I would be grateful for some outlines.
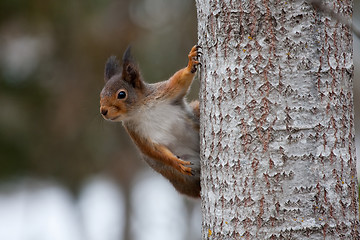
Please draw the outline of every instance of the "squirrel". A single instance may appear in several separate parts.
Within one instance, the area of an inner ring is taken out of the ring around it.
[[[199,101],[187,102],[185,97],[191,85],[197,69],[202,64],[199,62],[200,46],[195,45],[188,55],[188,65],[174,74],[168,80],[151,84],[145,82],[141,75],[137,63],[132,59],[129,46],[124,53],[121,66],[115,56],[111,56],[106,62],[104,75],[105,85],[100,94],[100,112],[105,120],[121,122],[131,138],[140,151],[145,161],[154,169],[170,181],[178,192],[196,198],[200,198],[200,170],[199,107]]]

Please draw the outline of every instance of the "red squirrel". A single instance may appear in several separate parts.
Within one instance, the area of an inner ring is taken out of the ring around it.
[[[141,76],[138,66],[131,56],[129,47],[124,53],[121,67],[116,57],[112,56],[106,62],[104,75],[105,85],[100,94],[100,112],[105,119],[111,121],[121,122],[131,138],[141,152],[144,159],[152,168],[169,180],[180,193],[193,197],[200,197],[200,151],[199,128],[199,101],[187,102],[185,97],[200,63],[198,59],[200,53],[199,46],[193,46],[188,56],[188,65],[174,74],[168,80],[152,84],[146,83]]]

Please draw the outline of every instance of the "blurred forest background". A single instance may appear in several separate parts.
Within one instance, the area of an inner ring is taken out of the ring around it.
[[[135,148],[119,123],[105,122],[99,114],[99,93],[103,86],[103,70],[106,59],[112,54],[121,57],[125,48],[130,44],[146,81],[155,82],[166,79],[187,64],[187,53],[197,41],[197,28],[195,2],[191,0],[62,0],[0,0],[0,239],[8,240],[43,239],[75,240],[168,239],[200,239],[201,220],[199,202],[189,200],[176,193],[167,181],[151,171],[140,158]],[[360,64],[359,39],[354,37],[354,63],[355,67],[354,92],[355,112],[360,113]],[[355,0],[354,23],[360,28],[360,0]],[[199,83],[196,79],[189,98],[196,99]],[[360,119],[356,113],[356,135],[360,137]],[[359,137],[357,143],[358,153],[360,148]]]

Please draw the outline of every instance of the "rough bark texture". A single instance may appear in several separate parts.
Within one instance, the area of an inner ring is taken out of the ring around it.
[[[203,48],[201,76],[202,200],[203,222],[202,239],[359,239],[358,207],[353,119],[352,77],[353,73],[352,50],[352,34],[348,28],[314,9],[305,1],[287,1],[249,0],[245,1],[217,0],[196,0],[197,7],[199,43]],[[352,1],[345,0],[326,2],[330,9],[350,17],[352,12]]]

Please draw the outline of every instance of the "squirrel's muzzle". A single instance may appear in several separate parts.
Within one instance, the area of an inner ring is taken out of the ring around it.
[[[108,112],[108,110],[103,108],[100,108],[100,111],[103,116],[106,116]]]

